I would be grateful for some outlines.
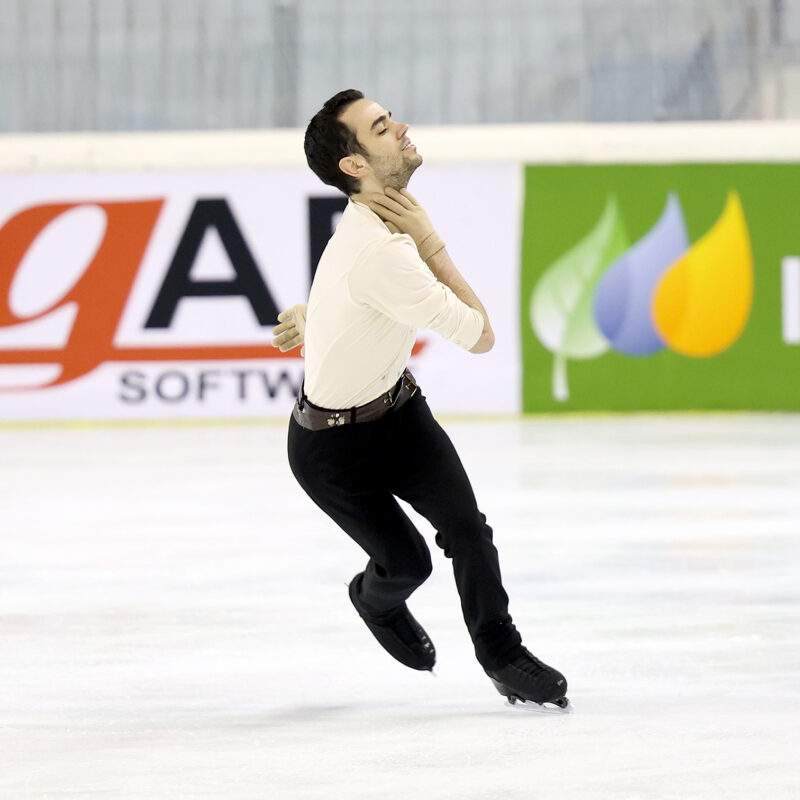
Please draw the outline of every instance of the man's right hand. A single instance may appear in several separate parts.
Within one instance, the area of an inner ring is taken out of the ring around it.
[[[282,312],[278,315],[279,324],[272,331],[274,338],[272,344],[283,352],[290,350],[304,343],[305,323],[307,306],[303,304],[298,304],[289,309]],[[300,355],[304,355],[303,350]]]
[[[369,205],[370,209],[383,219],[390,231],[404,233],[410,235],[416,244],[421,258],[426,261],[445,246],[443,242],[436,232],[425,210],[405,188],[399,191],[386,187],[383,194],[377,193],[372,195]]]

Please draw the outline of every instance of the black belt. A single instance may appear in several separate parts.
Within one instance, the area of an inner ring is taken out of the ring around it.
[[[406,370],[396,384],[387,392],[366,404],[348,409],[340,410],[325,409],[311,404],[305,396],[302,390],[293,409],[292,417],[300,426],[308,430],[317,431],[325,430],[347,424],[375,421],[386,415],[390,411],[397,410],[415,394],[418,388],[416,381],[410,371]]]

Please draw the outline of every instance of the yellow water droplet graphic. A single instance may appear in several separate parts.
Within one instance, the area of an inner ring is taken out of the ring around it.
[[[731,191],[728,196],[724,210],[714,226],[666,271],[654,292],[652,310],[656,329],[669,347],[684,356],[697,357],[710,357],[725,351],[738,339],[745,327],[751,311],[754,284],[752,254],[746,222],[738,193]]]

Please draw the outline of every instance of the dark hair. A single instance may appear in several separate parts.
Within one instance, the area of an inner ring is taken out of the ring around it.
[[[338,93],[325,102],[324,106],[310,121],[305,133],[304,146],[307,162],[312,171],[326,184],[334,186],[349,196],[360,189],[360,181],[342,172],[339,166],[339,161],[346,156],[354,154],[367,155],[356,136],[339,118],[342,111],[353,102],[364,97],[363,93],[353,88]]]

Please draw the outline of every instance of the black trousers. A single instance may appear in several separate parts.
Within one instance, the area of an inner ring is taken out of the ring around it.
[[[508,598],[502,584],[497,552],[492,540],[492,531],[478,507],[468,477],[449,437],[434,419],[420,390],[404,405],[376,421],[344,425],[321,431],[308,431],[291,419],[288,438],[289,463],[296,478],[311,499],[370,555],[359,594],[359,611],[377,620],[403,603],[431,573],[430,552],[425,542],[395,498],[406,501],[436,528],[436,543],[451,560],[463,614],[479,662],[486,669],[500,668],[520,651],[521,639],[508,613]]]

